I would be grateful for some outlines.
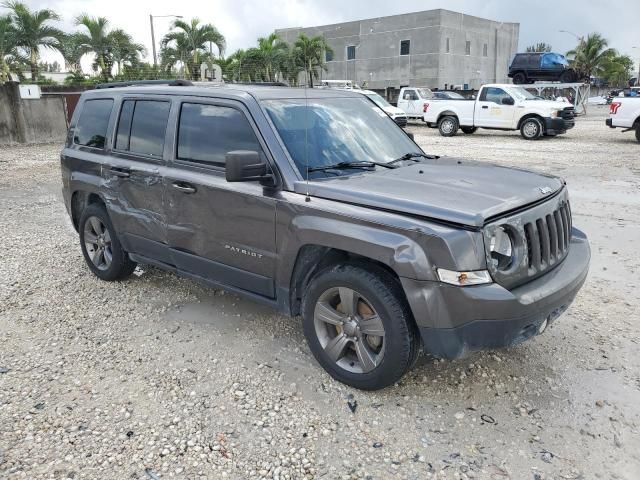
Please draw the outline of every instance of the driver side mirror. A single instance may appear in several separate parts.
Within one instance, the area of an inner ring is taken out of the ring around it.
[[[267,176],[267,164],[260,158],[260,154],[256,151],[240,150],[228,152],[225,156],[225,174],[227,182],[237,182],[261,180],[265,179]]]
[[[504,105],[514,105],[515,103],[514,99],[510,97],[503,97],[501,100],[501,104]]]

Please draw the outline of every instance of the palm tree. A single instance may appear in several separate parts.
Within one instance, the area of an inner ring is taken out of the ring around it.
[[[0,83],[10,80],[10,75],[11,71],[10,66],[10,56],[16,51],[15,38],[15,33],[13,29],[12,21],[10,16],[6,15],[7,16],[0,16]]]
[[[17,48],[25,53],[29,63],[32,81],[37,81],[38,75],[39,47],[59,50],[61,41],[64,36],[62,31],[50,25],[50,21],[56,21],[60,19],[59,15],[54,11],[49,9],[37,10],[33,11],[22,2],[14,1],[3,2],[4,7],[9,9],[15,37],[15,43]]]
[[[267,81],[274,81],[278,64],[280,61],[282,54],[286,47],[286,44],[282,42],[279,36],[274,32],[266,37],[262,37],[258,38],[258,50],[262,59],[262,65],[264,69],[264,73]]]
[[[326,53],[333,53],[323,36],[309,37],[302,33],[295,42],[294,47],[297,51],[298,56],[303,68],[307,75],[307,80],[310,87],[313,87],[313,79],[319,77],[318,69],[322,69],[326,70],[324,63]]]
[[[143,45],[136,43],[128,33],[121,29],[117,29],[110,32],[108,36],[111,44],[111,49],[113,60],[116,65],[117,71],[119,75],[122,67],[126,65],[130,67],[139,63],[140,55],[144,55],[146,51]]]
[[[74,33],[66,35],[62,40],[61,47],[61,52],[67,68],[71,73],[81,73],[81,59],[85,52],[83,45],[83,37],[81,34]]]
[[[616,55],[616,51],[611,48],[607,48],[608,44],[607,40],[598,33],[592,33],[587,36],[586,40],[582,39],[577,47],[567,52],[566,56],[571,61],[573,68],[588,78],[602,73],[605,64],[610,57]]]
[[[552,47],[551,45],[544,42],[538,42],[537,44],[531,45],[526,48],[526,52],[528,53],[545,52],[550,52],[552,51]]]
[[[198,79],[200,64],[208,51],[208,44],[215,45],[220,55],[223,55],[226,45],[224,36],[211,24],[200,24],[199,19],[193,18],[190,23],[178,19],[174,21],[172,27],[177,30],[169,33],[163,37],[161,44],[163,49],[170,48],[174,49],[175,57],[181,59],[187,75],[189,75],[194,79]]]

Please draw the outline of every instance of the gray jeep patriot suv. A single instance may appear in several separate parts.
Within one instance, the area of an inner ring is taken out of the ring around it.
[[[389,117],[365,96],[348,91],[236,85],[166,84],[98,89],[84,93],[74,113],[61,159],[64,199],[89,269],[102,280],[119,280],[132,273],[137,262],[152,265],[267,304],[291,316],[300,315],[309,347],[324,369],[337,380],[361,389],[378,389],[396,382],[414,363],[421,348],[437,357],[456,358],[474,350],[514,345],[540,333],[569,306],[586,278],[590,255],[587,237],[573,226],[566,183],[559,178],[490,164],[428,155]]]

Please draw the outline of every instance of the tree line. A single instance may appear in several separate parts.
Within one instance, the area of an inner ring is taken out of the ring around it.
[[[612,86],[628,86],[628,80],[632,77],[634,69],[634,61],[630,56],[621,54],[616,50],[608,47],[608,41],[598,33],[591,33],[586,37],[581,37],[577,46],[565,53],[571,67],[578,72],[580,78],[596,77],[605,80]],[[544,42],[526,47],[526,52],[552,52],[552,46]]]
[[[188,21],[177,19],[171,24],[171,31],[160,40],[159,65],[143,61],[147,50],[122,29],[113,28],[106,17],[93,17],[83,13],[75,18],[76,32],[65,32],[55,27],[54,23],[61,17],[52,9],[32,10],[24,2],[8,1],[0,4],[8,12],[0,15],[0,82],[9,80],[12,73],[24,80],[27,71],[32,82],[47,83],[41,73],[58,68],[41,62],[40,49],[46,49],[61,52],[70,75],[65,82],[72,84],[159,78],[184,78],[197,80],[200,75],[200,66],[203,62],[219,64],[227,81],[284,81],[296,86],[300,72],[305,72],[310,85],[325,69],[325,56],[333,53],[323,37],[311,37],[301,34],[291,45],[283,41],[274,33],[258,40],[256,47],[238,50],[225,58],[226,40],[215,26],[195,18]],[[87,55],[91,55],[93,75],[89,77],[83,73],[81,62]]]

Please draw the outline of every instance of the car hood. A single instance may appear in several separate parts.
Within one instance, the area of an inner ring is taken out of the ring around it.
[[[383,110],[387,113],[391,115],[406,115],[404,111],[404,110],[401,109],[393,106],[385,106]]]
[[[537,107],[545,109],[547,108],[550,110],[561,110],[567,107],[574,107],[571,103],[559,101],[551,100],[524,100],[527,106]]]
[[[353,174],[308,182],[300,181],[295,184],[295,191],[299,193],[354,204],[426,217],[447,222],[475,227],[482,227],[489,219],[550,197],[563,188],[565,182],[558,177],[490,164],[443,157],[435,160],[427,160],[392,170],[379,167],[374,171]]]

